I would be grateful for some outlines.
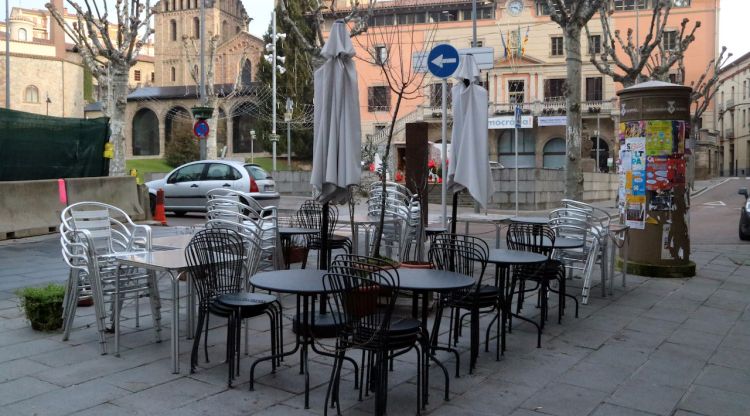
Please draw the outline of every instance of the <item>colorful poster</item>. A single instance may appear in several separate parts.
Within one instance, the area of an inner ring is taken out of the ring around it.
[[[681,154],[685,153],[686,146],[689,135],[688,130],[688,122],[684,121],[672,121],[673,141],[673,153],[677,153]]]
[[[634,229],[645,229],[645,196],[628,195],[626,198],[625,217],[627,225]]]
[[[669,180],[668,171],[668,158],[665,156],[647,156],[646,173],[646,190],[660,190],[671,189],[672,185]]]
[[[632,179],[631,194],[635,196],[645,196],[646,186],[646,180],[645,176],[644,171],[632,171]]]
[[[676,156],[674,157],[668,158],[668,178],[673,186],[684,186],[686,182],[686,161],[680,156]]]
[[[628,137],[643,137],[645,133],[644,128],[644,122],[640,121],[632,121],[628,122],[624,122],[620,123],[619,138],[621,142],[625,141]]]
[[[625,139],[625,150],[631,152],[631,170],[636,171],[641,171],[645,170],[646,159],[646,146],[644,137],[630,137]]]
[[[673,211],[675,208],[673,202],[673,192],[671,189],[669,190],[653,192],[650,194],[648,206],[648,211]]]
[[[646,154],[649,156],[653,156],[670,155],[674,153],[673,148],[673,121],[651,120],[646,122],[646,130],[645,134],[646,144]]]
[[[630,151],[626,150],[620,150],[620,173],[624,173],[632,170],[632,155]]]

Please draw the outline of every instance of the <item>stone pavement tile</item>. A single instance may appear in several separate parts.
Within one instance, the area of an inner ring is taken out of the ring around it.
[[[0,408],[11,403],[18,402],[46,392],[58,389],[60,387],[31,377],[22,377],[0,384]]]
[[[451,402],[454,406],[482,413],[487,413],[501,415],[509,414],[542,388],[542,385],[532,387],[517,382],[501,380],[486,383],[462,395],[451,398]]]
[[[695,347],[712,350],[716,348],[722,340],[722,337],[709,333],[680,327],[667,338],[667,341],[675,344],[688,345]]]
[[[519,358],[507,355],[497,368],[497,372],[490,376],[490,380],[498,380],[519,383],[529,386],[539,387],[543,386],[551,380],[562,374],[575,366],[583,357],[579,356],[575,356],[559,353],[546,352],[533,357]]]
[[[168,410],[183,406],[220,392],[226,389],[226,385],[222,387],[218,387],[189,378],[180,378],[133,394],[129,394],[112,401],[115,405],[131,409],[142,412],[149,412],[152,414],[160,414]],[[107,383],[99,383],[105,385],[110,385]]]
[[[299,365],[293,365],[289,367],[285,366],[277,370],[275,374],[261,371],[257,375],[255,380],[256,390],[264,389],[264,387],[279,389],[296,394],[304,393],[304,388],[305,376],[299,373]],[[313,361],[309,361],[308,365],[310,376],[310,389],[314,388],[328,383],[330,377],[331,369],[331,365],[323,365]],[[341,371],[352,371],[350,364],[345,363]]]
[[[621,306],[628,306],[646,309],[650,308],[663,299],[663,295],[653,294],[647,291],[639,291],[640,288],[630,292],[627,296],[618,299],[616,303]]]
[[[649,380],[631,379],[618,388],[612,396],[606,400],[608,403],[662,415],[669,415],[683,396],[686,390],[667,386],[659,385]]]
[[[33,340],[4,346],[0,348],[0,362],[10,361],[19,358],[27,357],[36,354],[66,348],[66,344],[44,338]]]
[[[128,392],[108,384],[92,381],[60,389],[54,390],[8,406],[4,409],[8,414],[32,416],[54,416],[74,414],[81,410],[102,404],[126,395]]]
[[[614,392],[618,386],[630,377],[634,370],[624,368],[611,366],[607,364],[594,364],[586,362],[581,362],[571,369],[562,374],[556,381],[609,393]]]
[[[663,320],[678,323],[684,322],[687,318],[688,313],[684,309],[665,307],[661,306],[661,302],[639,315],[639,318],[645,318]],[[698,305],[694,306],[697,310]]]
[[[632,379],[678,388],[687,388],[701,372],[705,365],[705,360],[698,360],[682,357],[675,357],[659,355],[648,359],[633,375]]]
[[[671,416],[706,416],[706,415],[695,413],[679,409]]]
[[[14,330],[0,331],[0,348],[11,345],[41,339],[46,339],[50,337],[50,334],[44,332],[32,330],[30,326]]]
[[[654,335],[668,334],[674,331],[680,324],[679,323],[658,319],[654,319],[646,317],[639,317],[631,322],[626,326],[626,329],[647,333],[656,334]]]
[[[437,408],[433,411],[428,412],[429,415],[434,416],[475,416],[473,415],[482,416],[495,416],[499,414],[495,412],[487,413],[481,412],[471,409],[466,409],[450,404],[446,404],[448,405],[443,405]],[[513,415],[517,415],[514,412]],[[396,414],[395,412],[392,414]],[[517,416],[521,416],[520,414]]]
[[[628,329],[624,329],[616,334],[609,340],[607,341],[607,345],[621,345],[633,348],[642,348],[653,349],[659,346],[669,335],[668,333],[653,333],[637,331]]]
[[[182,416],[215,415],[230,416],[234,415],[241,416],[254,414],[283,401],[292,396],[292,394],[275,389],[257,390],[253,392],[247,390],[247,384],[233,389],[226,390],[166,412],[161,414],[165,416]]]
[[[563,333],[557,338],[573,345],[593,349],[597,349],[616,334],[616,331],[602,330],[596,330],[585,328],[572,327],[571,329]]]
[[[610,404],[612,403],[602,403],[590,416],[655,416],[656,414],[652,413],[621,406]]]
[[[745,334],[738,332],[733,329],[721,342],[721,346],[733,348],[746,350],[750,351],[750,334]]]
[[[60,367],[74,364],[89,360],[100,355],[100,347],[98,342],[90,342],[85,344],[73,345],[65,345],[65,348],[45,353],[27,356],[29,359],[50,367]]]
[[[703,370],[699,377],[695,380],[695,384],[714,388],[744,394],[750,396],[750,371],[743,370],[721,366],[713,365],[708,365]]]
[[[746,415],[750,414],[750,396],[738,393],[697,385],[696,384],[688,393],[679,405],[679,409],[685,410],[706,415]]]
[[[522,407],[531,410],[537,410],[549,414],[559,416],[574,416],[587,415],[594,409],[607,397],[607,393],[562,383],[552,383],[538,392],[523,403]]]
[[[182,377],[182,374],[172,374],[172,364],[171,359],[164,359],[139,366],[99,378],[98,381],[108,383],[131,392],[136,392],[150,388],[173,380]]]
[[[680,327],[684,329],[687,329],[709,333],[719,337],[725,336],[733,326],[735,321],[728,317],[719,317],[711,319],[704,319],[690,318],[683,323]]]
[[[12,330],[27,327],[30,325],[24,316],[15,317],[11,318],[0,317],[0,333],[1,333],[7,330]]]
[[[18,359],[0,364],[0,383],[26,376],[35,374],[49,369],[49,367],[47,366],[25,358]]]
[[[746,350],[724,347],[719,347],[710,359],[709,362],[713,364],[721,365],[727,367],[740,369],[750,371],[750,355]]]
[[[258,412],[253,413],[253,416],[308,416],[312,413],[311,411],[312,409],[307,410],[300,408],[292,407],[287,405],[281,404],[276,405],[272,406]],[[351,412],[347,412],[347,414],[352,414]]]
[[[655,305],[655,307],[663,307],[667,308],[683,310],[687,313],[692,312],[702,305],[703,301],[694,300],[686,297],[678,293],[673,293],[668,296],[664,298]]]
[[[635,370],[648,360],[651,349],[643,347],[639,347],[635,348],[623,345],[611,344],[606,344],[592,353],[582,361],[590,364],[607,365]]]
[[[135,410],[119,407],[109,403],[103,403],[75,413],[76,416],[142,416],[147,414],[145,413],[141,413]]]
[[[674,357],[680,359],[689,359],[707,362],[714,352],[714,350],[700,348],[689,345],[676,344],[669,342],[664,342],[651,354],[650,358],[661,358]]]

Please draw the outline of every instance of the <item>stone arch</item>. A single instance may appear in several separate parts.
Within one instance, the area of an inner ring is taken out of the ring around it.
[[[595,161],[597,160],[597,140],[599,145],[599,162],[598,171],[603,172],[607,172],[608,170],[607,160],[609,156],[609,145],[606,139],[600,136],[595,135],[590,137],[591,145],[590,157]]]
[[[264,151],[258,140],[251,146],[251,139],[250,130],[258,128],[260,109],[257,103],[250,101],[243,101],[234,106],[231,112],[232,136],[232,147],[233,153],[248,153],[252,151],[256,152],[260,152]]]
[[[159,121],[155,112],[149,108],[145,107],[138,110],[133,117],[132,122],[132,152],[133,156],[160,155],[159,136]]]
[[[169,109],[166,113],[164,118],[165,122],[165,145],[169,143],[174,138],[180,135],[192,135],[192,117],[187,109],[178,105]]]
[[[175,19],[171,19],[169,23],[169,27],[170,39],[172,41],[176,41],[177,39],[177,23]]]
[[[543,167],[547,169],[561,169],[565,167],[566,146],[565,139],[560,137],[552,137],[544,144],[543,151]]]

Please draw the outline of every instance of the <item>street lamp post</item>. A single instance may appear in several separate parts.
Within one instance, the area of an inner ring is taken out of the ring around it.
[[[206,105],[205,64],[205,0],[200,0],[200,26],[199,30],[200,42],[200,84],[199,88],[200,102],[201,107]],[[199,140],[200,146],[199,144],[200,159],[204,161],[207,157],[207,138],[205,137]]]
[[[292,171],[291,164],[291,152],[292,154],[291,145],[291,140],[290,125],[292,117],[294,102],[290,97],[287,97],[286,104],[286,108],[285,119],[287,126],[287,169]]]
[[[251,129],[249,133],[250,133],[251,143],[251,163],[254,163],[254,142],[256,137],[256,133],[254,129]]]
[[[276,73],[277,69],[282,75],[286,70],[276,62],[284,62],[284,57],[277,57],[277,41],[286,37],[286,34],[282,33],[277,33],[276,22],[276,13],[275,9],[272,13],[272,35],[271,44],[266,45],[266,50],[271,52],[271,55],[266,55],[265,57],[272,67],[272,88],[273,92],[272,99],[272,132],[270,137],[272,144],[272,170],[277,171],[276,161],[278,136],[276,127],[277,121],[277,99],[276,95],[277,83],[277,77]]]

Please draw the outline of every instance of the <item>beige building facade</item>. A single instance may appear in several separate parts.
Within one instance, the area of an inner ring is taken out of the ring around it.
[[[720,170],[722,176],[750,176],[750,53],[747,53],[724,67],[720,73],[720,85],[715,97],[718,106],[717,123],[719,132],[720,160]]]

